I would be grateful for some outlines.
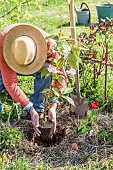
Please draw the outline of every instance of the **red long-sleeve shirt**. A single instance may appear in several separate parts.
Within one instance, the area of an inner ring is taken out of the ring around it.
[[[3,54],[3,44],[5,36],[11,28],[12,28],[17,24],[13,24],[9,26],[7,26],[3,31],[1,35],[0,33],[0,70],[1,72],[4,85],[8,92],[11,96],[12,98],[15,102],[19,102],[21,104],[22,108],[26,107],[30,102],[28,98],[25,94],[21,89],[19,86],[18,82],[18,78],[16,72],[13,71],[7,64],[4,59]],[[55,41],[51,39],[50,39],[46,41],[47,43],[47,50],[52,52],[48,57],[48,58],[52,57],[53,58],[58,58],[60,57],[57,52],[55,52],[53,51],[56,46],[57,45]],[[61,69],[63,77],[63,80],[61,85],[58,81],[57,79],[55,82],[55,87],[59,89],[66,87],[66,74],[64,68],[62,67]],[[40,30],[44,37],[47,37],[49,34],[44,31],[40,29]]]

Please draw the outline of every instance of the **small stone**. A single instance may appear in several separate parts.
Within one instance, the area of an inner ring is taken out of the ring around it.
[[[72,149],[77,150],[78,150],[78,144],[77,143],[73,143],[72,145]]]

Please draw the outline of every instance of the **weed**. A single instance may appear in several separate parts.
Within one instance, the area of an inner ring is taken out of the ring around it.
[[[5,125],[3,125],[3,127],[0,131],[0,150],[6,149],[4,150],[11,148],[9,149],[17,147],[22,138],[22,134],[19,130],[18,128],[11,128]]]

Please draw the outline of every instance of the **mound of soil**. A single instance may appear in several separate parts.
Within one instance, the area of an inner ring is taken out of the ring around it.
[[[102,137],[98,135],[98,131],[102,129],[107,131],[105,132],[109,132],[113,125],[113,115],[111,114],[100,114],[100,119],[97,124],[95,121],[94,123],[91,130],[85,134],[78,134],[77,129],[76,119],[74,114],[72,115],[69,110],[69,106],[67,106],[59,113],[57,113],[57,129],[56,134],[51,136],[51,127],[50,125],[45,127],[45,125],[39,129],[42,131],[42,135],[40,138],[35,135],[33,129],[32,125],[30,120],[21,120],[17,122],[13,122],[11,126],[18,126],[23,133],[24,134],[23,138],[18,147],[14,151],[10,151],[15,158],[15,154],[19,156],[20,157],[25,153],[29,159],[31,161],[35,161],[40,165],[45,162],[51,164],[51,169],[62,167],[67,165],[68,162],[74,165],[77,164],[85,163],[87,162],[89,158],[95,161],[95,160],[99,160],[103,158],[111,156],[113,152],[113,145],[112,141],[108,140],[104,141]]]
[[[32,140],[33,142],[33,143],[38,145],[39,146],[41,145],[45,147],[53,146],[60,143],[63,139],[66,134],[66,128],[62,128],[61,126],[57,126],[56,131],[55,135],[54,133],[53,135],[51,127],[45,128],[47,127],[39,127],[39,129],[41,132],[41,134],[39,138],[37,135],[36,136],[32,127],[27,133],[28,140],[31,142]],[[29,128],[31,124],[30,122],[29,126]]]

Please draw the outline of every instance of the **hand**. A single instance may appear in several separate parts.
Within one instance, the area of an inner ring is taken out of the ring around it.
[[[40,136],[41,134],[41,133],[38,127],[39,127],[39,115],[35,110],[34,108],[31,108],[29,112],[30,114],[33,127],[37,136]]]
[[[52,121],[52,125],[53,133],[57,132],[56,131],[56,111],[57,103],[53,103],[50,108],[48,112],[48,119]]]

